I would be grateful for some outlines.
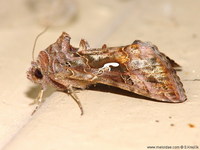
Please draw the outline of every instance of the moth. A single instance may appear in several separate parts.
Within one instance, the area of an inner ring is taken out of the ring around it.
[[[52,44],[44,50],[40,51],[36,61],[32,61],[30,69],[27,72],[27,78],[35,83],[39,84],[42,88],[38,96],[32,104],[37,104],[37,108],[41,105],[43,93],[48,85],[53,86],[56,90],[65,92],[71,96],[76,102],[81,110],[81,114],[83,114],[83,109],[81,103],[76,94],[76,89],[85,89],[90,86],[98,83],[116,87],[125,90],[159,101],[178,103],[186,100],[185,90],[183,89],[183,85],[176,73],[175,68],[180,66],[174,61],[159,51],[156,46],[148,42],[144,42],[136,40],[130,45],[115,47],[108,47],[104,44],[101,48],[91,48],[86,40],[81,40],[78,48],[71,46],[70,41],[71,37],[67,33],[63,32],[56,42]]]

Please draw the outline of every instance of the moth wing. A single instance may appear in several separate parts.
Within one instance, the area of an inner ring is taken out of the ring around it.
[[[172,59],[167,56],[163,53],[161,53],[165,58],[166,56],[166,58],[174,69],[179,71],[180,69],[181,71],[181,66],[176,62]],[[157,47],[156,46],[156,48],[157,48]]]
[[[148,97],[159,101],[174,102],[182,102],[187,99],[184,91],[183,86],[173,67],[178,65],[174,61],[159,51],[157,47],[151,44],[146,42],[137,41],[131,45],[123,48],[123,55],[117,55],[118,59],[115,61],[119,63],[119,67],[113,67],[109,70],[105,71],[96,79],[97,83],[107,84],[113,86]],[[124,61],[124,57],[128,57],[128,61]],[[122,60],[119,59],[121,56]]]
[[[61,72],[52,74],[48,76],[50,81],[55,88],[56,86],[56,88],[61,90],[62,91],[67,90],[69,86],[71,86],[75,88],[77,88],[84,89],[92,83],[88,80],[90,80],[94,77],[92,76],[82,72],[76,71],[78,70],[71,69],[70,72],[70,74],[68,70]]]

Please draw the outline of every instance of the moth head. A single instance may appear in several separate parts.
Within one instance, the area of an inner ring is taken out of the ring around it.
[[[39,64],[41,63],[39,61],[44,57],[46,57],[42,55],[44,55],[43,53],[45,52],[40,52],[39,57],[38,55],[38,59],[35,63],[34,58],[34,54],[36,43],[39,37],[47,31],[48,27],[48,25],[43,31],[36,36],[33,47],[32,54],[32,59],[33,61],[31,63],[31,68],[29,68],[29,70],[27,72],[27,78],[33,82],[36,83],[42,84],[42,83],[44,76],[43,72],[41,68],[43,68],[38,65]]]
[[[38,84],[42,84],[44,78],[44,74],[42,70],[39,65],[38,66],[36,62],[32,62],[31,65],[32,65],[27,72],[27,78],[33,82]]]

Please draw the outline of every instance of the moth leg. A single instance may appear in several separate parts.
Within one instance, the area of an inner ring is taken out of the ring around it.
[[[29,105],[37,104],[37,105],[31,115],[33,115],[38,109],[41,105],[42,103],[42,99],[44,91],[43,88],[39,93],[37,97],[34,101],[34,102]]]
[[[28,105],[31,105],[38,104],[42,102],[42,99],[44,91],[43,89],[41,90],[40,91],[37,97],[36,96],[36,100],[35,98],[33,102]]]
[[[79,99],[76,94],[76,93],[73,88],[73,87],[70,86],[67,92],[68,92],[68,93],[75,101],[78,105],[81,111],[81,115],[85,114],[84,113],[82,105]]]

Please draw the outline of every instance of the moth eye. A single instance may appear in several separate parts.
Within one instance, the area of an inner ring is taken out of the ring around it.
[[[41,79],[43,78],[43,76],[40,70],[38,69],[36,69],[34,74],[36,78]]]

